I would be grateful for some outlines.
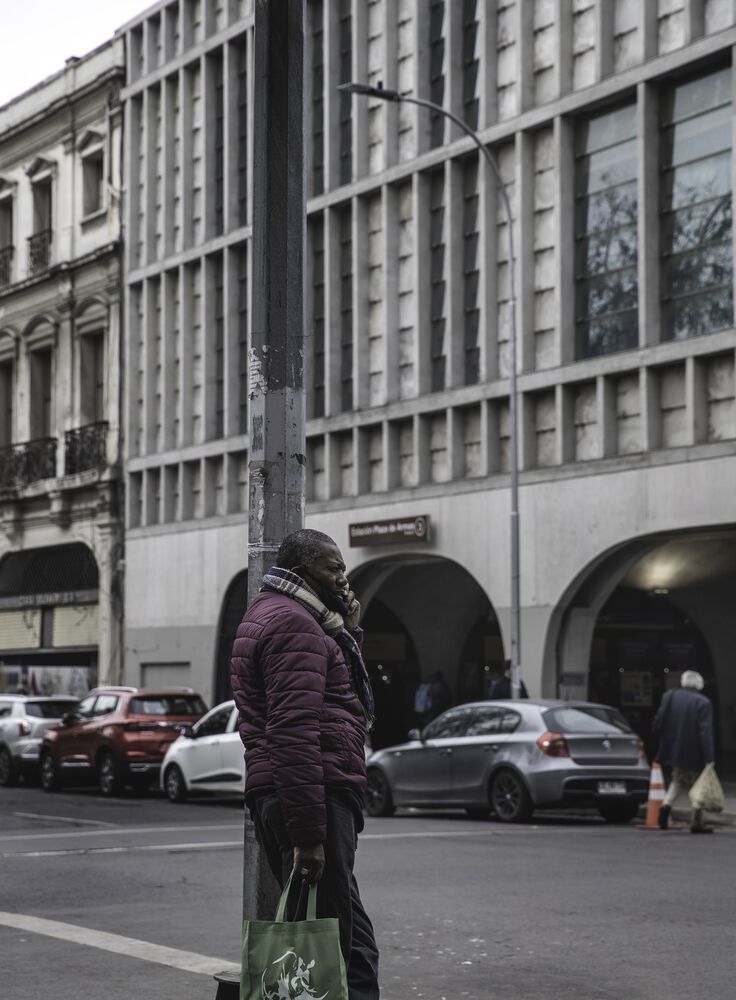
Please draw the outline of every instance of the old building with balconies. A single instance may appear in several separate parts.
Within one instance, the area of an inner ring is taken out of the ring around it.
[[[70,59],[62,71],[0,108],[0,690],[24,687],[36,691],[83,693],[94,682],[115,680],[120,672],[122,538],[119,514],[121,485],[119,451],[120,355],[121,117],[119,93],[124,71],[124,45],[119,37],[79,59]]]

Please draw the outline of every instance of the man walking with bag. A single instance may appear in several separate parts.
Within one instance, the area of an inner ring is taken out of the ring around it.
[[[280,885],[284,887],[292,871],[312,883],[318,882],[317,917],[338,917],[350,1000],[378,1000],[378,954],[372,926],[362,904],[353,871],[357,835],[363,827],[362,807],[367,783],[364,744],[373,714],[373,696],[361,652],[360,605],[348,585],[341,552],[329,535],[303,528],[289,535],[278,549],[276,564],[264,577],[262,590],[247,610],[236,636],[231,664],[232,691],[241,716],[239,726],[246,757],[246,797],[259,842]]]
[[[666,692],[653,721],[652,730],[659,743],[656,759],[665,767],[671,768],[671,778],[659,815],[659,824],[662,829],[667,828],[672,806],[683,788],[691,788],[705,765],[715,761],[712,704],[702,692],[704,685],[703,677],[697,671],[687,670],[682,673],[681,688]],[[703,825],[702,809],[694,808],[690,828],[692,833],[711,833],[713,828]]]

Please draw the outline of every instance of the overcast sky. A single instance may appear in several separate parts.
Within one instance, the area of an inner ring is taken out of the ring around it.
[[[154,0],[0,0],[0,106],[42,80],[64,68],[65,60],[71,56],[82,56],[111,37],[114,31],[142,11],[153,5]]]

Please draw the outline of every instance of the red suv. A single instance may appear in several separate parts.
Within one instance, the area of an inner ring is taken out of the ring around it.
[[[103,795],[118,795],[127,784],[144,791],[157,776],[165,753],[171,743],[180,735],[181,727],[195,722],[208,710],[202,698],[189,688],[146,690],[129,687],[100,687],[90,692],[61,723],[45,732],[40,754],[41,784],[46,791],[57,791],[70,776],[85,777],[94,776]]]

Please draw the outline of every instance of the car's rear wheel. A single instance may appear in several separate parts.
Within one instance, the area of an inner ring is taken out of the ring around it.
[[[634,819],[637,815],[639,810],[639,804],[636,802],[626,802],[624,803],[606,803],[602,804],[597,807],[599,813],[606,822],[613,823],[627,823]]]
[[[498,820],[509,823],[520,823],[528,821],[533,811],[533,805],[528,791],[522,779],[514,772],[510,770],[502,770],[494,776],[491,783],[490,794],[491,806]]]
[[[50,792],[60,790],[61,784],[57,767],[52,752],[47,750],[42,753],[40,761],[40,774],[41,786],[45,791]]]
[[[98,785],[101,793],[106,796],[115,796],[122,793],[125,783],[122,768],[111,751],[107,750],[102,752],[98,758],[97,769]]]
[[[395,808],[389,783],[383,773],[375,768],[368,770],[368,786],[366,800],[366,811],[369,816],[376,817],[389,816],[394,813]]]
[[[185,801],[187,797],[187,789],[184,777],[178,765],[173,764],[166,768],[164,784],[166,793],[171,802],[176,803],[180,803]]]
[[[7,787],[14,785],[17,780],[17,773],[9,750],[5,747],[0,748],[0,786]]]

